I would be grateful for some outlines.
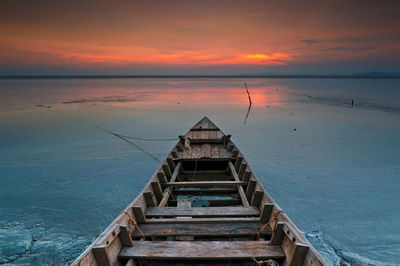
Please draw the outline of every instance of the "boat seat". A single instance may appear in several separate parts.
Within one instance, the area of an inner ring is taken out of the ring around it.
[[[253,258],[258,259],[285,259],[285,254],[280,246],[269,246],[267,241],[134,241],[133,246],[131,247],[123,247],[118,258],[127,259],[143,258],[150,259],[205,259],[209,260],[216,259],[249,259]]]
[[[177,224],[141,224],[140,229],[146,237],[156,237],[179,236],[213,237],[224,237],[247,236],[256,236],[260,230],[263,225],[258,222],[248,222],[246,223],[242,222],[240,223],[222,223],[217,225],[210,223]],[[268,226],[268,229],[263,231],[262,235],[273,235]],[[139,236],[141,235],[137,228],[133,235]]]
[[[260,214],[259,210],[255,207],[195,207],[187,208],[165,207],[148,207],[145,213],[146,218],[159,217],[238,217],[255,216],[259,216]]]

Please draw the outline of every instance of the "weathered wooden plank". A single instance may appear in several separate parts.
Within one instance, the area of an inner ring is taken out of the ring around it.
[[[203,117],[202,119],[191,128],[191,130],[200,130],[205,129],[203,130],[208,130],[210,126],[210,121],[207,117]]]
[[[192,157],[192,151],[190,147],[190,149],[185,147],[183,150],[182,158],[187,159],[191,159]]]
[[[203,174],[193,173],[195,174],[182,175],[182,174],[179,176],[180,180],[178,181],[216,181],[214,180],[223,181],[232,181],[232,177],[230,175],[222,174],[214,174],[216,175],[208,174]]]
[[[202,146],[201,153],[202,153],[201,157],[204,158],[210,158],[211,149],[211,145],[209,144],[203,144]]]
[[[243,180],[243,176],[247,167],[247,164],[246,163],[242,163],[240,167],[239,168],[238,174],[239,180]]]
[[[98,239],[96,241],[96,245],[99,246],[103,246],[107,247],[108,245],[114,241],[115,237],[119,234],[120,230],[119,225],[115,224],[109,229],[109,230]]]
[[[227,150],[229,151],[233,151],[234,145],[233,143],[229,143],[228,146]]]
[[[225,194],[229,195],[230,194],[237,193],[239,192],[235,189],[231,189],[217,188],[201,189],[189,189],[177,190],[173,192],[177,195],[218,195]]]
[[[92,251],[96,260],[97,264],[100,266],[108,266],[112,265],[108,256],[107,251],[105,246],[96,246],[92,248]]]
[[[185,136],[185,138],[189,138],[191,141],[194,137],[194,132],[192,131],[191,131],[187,132],[187,134]],[[183,142],[182,143],[183,145]]]
[[[251,179],[248,183],[248,185],[246,191],[246,197],[250,202],[252,198],[254,193],[255,187],[256,189],[257,181],[255,179]]]
[[[244,206],[247,207],[251,206],[250,205],[248,199],[247,199],[243,189],[241,185],[239,185],[238,190],[239,194]],[[235,181],[240,181],[240,180],[233,165],[231,161],[230,162],[229,160],[228,165],[231,171],[232,175],[233,176]]]
[[[299,243],[295,243],[295,247],[292,255],[291,258],[288,258],[288,264],[286,265],[291,266],[302,265],[304,262],[305,256],[309,249],[309,246]]]
[[[193,138],[191,139],[191,143],[194,143],[192,141],[194,140],[201,139],[201,137],[202,131],[193,131]]]
[[[261,190],[256,190],[252,198],[251,202],[251,206],[259,207],[257,206],[259,206],[264,195],[264,192]]]
[[[158,179],[161,184],[164,184],[168,182],[168,181],[165,176],[163,172],[161,171],[160,170],[157,174]]]
[[[209,130],[209,138],[212,139],[217,139],[217,132],[214,130]]]
[[[128,226],[124,225],[119,225],[120,230],[119,237],[121,244],[124,247],[131,247],[132,245],[132,239],[128,229]]]
[[[192,158],[198,159],[201,158],[201,144],[195,144],[197,145],[192,145]]]
[[[168,181],[167,186],[186,187],[193,187],[212,186],[224,186],[237,185],[241,185],[245,184],[241,181],[195,181],[191,182],[169,182]]]
[[[210,157],[213,158],[219,158],[219,153],[218,146],[216,145],[212,145],[211,148],[210,153]]]
[[[158,182],[157,181],[153,181],[152,183],[151,181],[151,186],[158,201],[161,201],[163,197],[161,188]]]
[[[147,191],[148,192],[144,192],[143,195],[147,206],[149,207],[153,207],[157,206],[157,204],[154,200],[153,195],[151,192]]]
[[[220,158],[228,158],[229,156],[228,157],[228,152],[226,150],[223,145],[218,145],[218,150]]]
[[[146,237],[157,237],[194,235],[195,236],[216,236],[220,237],[229,236],[256,236],[261,228],[261,224],[257,222],[242,223],[234,223],[220,224],[217,226],[211,223],[195,224],[144,224],[140,226],[140,230],[143,232]],[[266,235],[271,235],[272,233],[267,230],[261,234]],[[133,234],[137,235],[141,235],[138,231]]]
[[[218,200],[214,199],[216,200],[206,200],[210,205],[211,206],[217,207],[218,206],[234,206],[242,204],[242,203],[241,199],[222,199]],[[169,206],[172,206],[177,205],[177,200],[169,200],[168,203]],[[196,200],[193,200],[193,202],[196,202]],[[202,201],[204,201],[203,199]]]
[[[107,245],[96,246],[92,248],[92,251],[96,259],[96,261],[99,266],[108,265],[113,265],[117,262],[119,253],[122,247],[121,243],[120,238],[115,236],[115,237],[110,244],[109,242]]]
[[[210,139],[209,135],[210,136],[209,132],[211,131],[205,130],[200,132],[202,133],[201,134],[200,138],[203,139]]]
[[[237,158],[239,153],[240,152],[236,149],[235,148],[232,152],[232,156],[233,158]]]
[[[285,258],[285,254],[281,248],[277,246],[268,246],[264,241],[136,241],[133,247],[125,248],[121,249],[120,257],[125,259],[134,258],[165,259],[240,259],[246,258],[267,259],[281,259]]]
[[[242,164],[243,158],[242,156],[238,156],[238,157],[235,163],[235,170],[238,171],[241,164]]]
[[[187,208],[165,207],[148,207],[145,213],[146,217],[177,217],[181,216],[202,217],[230,217],[253,216],[259,216],[260,214],[258,208],[254,207],[238,207],[195,207]]]
[[[210,144],[219,144],[220,147],[222,143],[223,145],[223,141],[220,139],[191,139],[190,143],[195,145]]]
[[[284,231],[283,230],[285,223],[283,222],[277,222],[275,230],[271,238],[271,240],[270,244],[273,245],[281,245],[283,238],[285,235]]]
[[[220,130],[215,132],[217,132],[217,139],[222,139],[223,135],[224,136],[226,135],[221,131]]]
[[[172,187],[169,187],[165,189],[162,200],[160,201],[159,206],[161,207],[165,206],[167,202],[169,197],[170,197],[172,191]],[[173,184],[176,179],[182,166],[182,162],[180,161],[179,161],[175,169],[173,175],[172,173],[171,179],[170,179]]]
[[[181,171],[181,175],[187,175],[185,174],[192,175],[195,173],[197,175],[201,174],[208,175],[220,175],[224,174],[225,175],[230,173],[230,171],[224,170],[198,170],[194,171],[190,170],[191,171],[185,170],[187,171]]]
[[[217,128],[200,128],[202,129],[198,128],[193,128],[189,130],[192,131],[212,131],[210,132],[214,131],[217,132],[221,130]]]
[[[145,223],[146,220],[144,215],[143,212],[142,208],[139,206],[132,206],[132,210],[136,220],[139,223]]]
[[[252,172],[250,170],[246,170],[242,180],[243,182],[248,183],[250,179]]]
[[[261,213],[260,219],[260,223],[264,223],[263,224],[269,221],[270,218],[274,207],[274,204],[272,203],[265,203],[263,209]]]
[[[224,217],[214,218],[210,217],[204,218],[192,218],[188,219],[184,218],[176,217],[174,218],[152,218],[146,219],[146,224],[171,224],[169,223],[178,224],[199,223],[212,223],[219,224],[223,223],[254,222],[259,222],[259,217]]]
[[[172,175],[169,167],[167,163],[166,165],[165,162],[162,166],[162,168],[167,179],[168,180],[172,179],[171,178],[171,174]]]
[[[167,157],[167,160],[166,158],[169,167],[171,171],[172,172],[173,172],[175,168],[175,164],[172,158],[171,157]]]

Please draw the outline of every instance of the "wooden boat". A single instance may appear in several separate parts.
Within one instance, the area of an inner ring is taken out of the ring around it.
[[[225,135],[209,118],[205,117],[184,135],[171,151],[140,194],[71,265],[79,265],[205,265],[325,265],[323,259],[288,217],[271,198],[257,179],[243,155],[230,139],[230,135]]]

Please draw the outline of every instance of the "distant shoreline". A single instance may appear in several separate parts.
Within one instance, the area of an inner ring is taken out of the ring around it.
[[[130,79],[139,78],[137,79],[154,78],[166,79],[175,78],[260,78],[283,79],[400,79],[400,76],[394,75],[376,75],[378,76],[372,75],[31,75],[6,75],[4,76],[0,76],[0,80],[11,79]]]

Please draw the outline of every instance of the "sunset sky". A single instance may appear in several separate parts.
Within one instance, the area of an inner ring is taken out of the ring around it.
[[[33,1],[3,0],[0,7],[0,75],[15,75],[128,74],[132,75],[241,74],[266,73],[273,74],[349,74],[374,71],[389,72],[400,72],[400,1],[348,1],[274,1],[270,0],[258,1],[171,1],[47,1],[37,0]]]

